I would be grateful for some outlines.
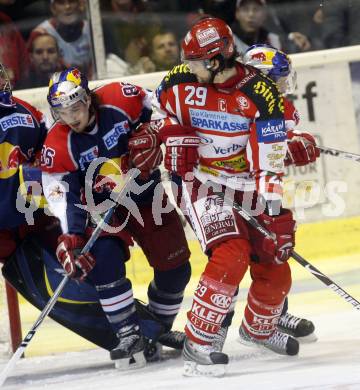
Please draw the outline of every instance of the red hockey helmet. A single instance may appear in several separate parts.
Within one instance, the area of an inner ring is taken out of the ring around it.
[[[182,43],[182,55],[184,60],[207,60],[212,58],[219,54],[223,56],[226,60],[234,54],[235,50],[233,35],[231,29],[223,20],[216,18],[208,17],[197,22],[186,35]]]

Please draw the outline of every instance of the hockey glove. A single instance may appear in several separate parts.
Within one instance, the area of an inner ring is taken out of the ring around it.
[[[296,133],[292,131],[288,131],[288,151],[284,162],[286,166],[293,164],[296,166],[303,166],[313,162],[319,157],[320,153],[319,149],[316,146],[316,142],[314,138],[311,134],[303,132],[304,133]]]
[[[86,245],[86,240],[82,237],[78,235],[74,234],[62,234],[58,239],[58,245],[56,251],[56,255],[58,259],[65,271],[68,276],[75,279],[83,280],[87,275],[95,266],[95,259],[90,252],[80,255],[81,249]]]
[[[164,161],[165,168],[169,171],[185,178],[186,173],[192,172],[194,167],[197,165],[199,158],[198,147],[202,140],[196,135],[194,128],[177,125],[173,125],[171,126],[167,126],[161,129],[160,134],[162,140],[166,145]]]
[[[281,264],[287,261],[290,257],[295,245],[295,239],[296,223],[290,210],[286,209],[282,209],[281,214],[277,216],[270,216],[266,214],[262,214],[256,218],[273,236],[274,240],[266,237],[256,230],[255,229],[251,235],[252,250],[255,261],[262,263],[268,263]]]
[[[158,129],[150,123],[146,123],[139,126],[136,131],[131,137],[128,144],[129,150],[129,161],[131,165],[140,170],[142,179],[148,178],[152,171],[160,165],[162,161],[162,152],[160,146],[161,141],[158,134]]]

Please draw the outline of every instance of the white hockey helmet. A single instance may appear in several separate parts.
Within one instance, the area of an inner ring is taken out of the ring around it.
[[[246,65],[250,65],[260,70],[278,84],[280,91],[285,94],[293,93],[296,86],[296,73],[292,66],[290,57],[283,52],[269,45],[263,44],[257,44],[250,47],[245,53],[243,57],[243,61]]]
[[[47,99],[52,111],[56,115],[57,109],[66,108],[71,106],[79,101],[83,101],[85,103],[87,97],[90,93],[88,86],[88,82],[85,76],[76,68],[69,68],[69,69],[59,72],[54,73],[50,80]]]

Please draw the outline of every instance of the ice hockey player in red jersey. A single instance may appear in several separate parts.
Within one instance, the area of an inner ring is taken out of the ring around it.
[[[131,282],[126,276],[125,263],[129,256],[128,248],[130,235],[138,241],[154,271],[154,277],[148,288],[149,310],[161,320],[166,332],[170,329],[182,302],[184,289],[190,277],[189,252],[180,219],[175,211],[163,215],[162,226],[155,225],[152,214],[153,189],[160,183],[160,173],[157,169],[148,173],[148,178],[136,180],[137,186],[148,187],[140,193],[130,193],[131,200],[135,203],[144,222],[143,227],[131,213],[124,230],[106,233],[98,239],[89,253],[79,256],[79,251],[83,246],[93,225],[89,212],[79,205],[84,204],[84,189],[89,188],[96,205],[108,198],[120,174],[128,168],[128,138],[137,125],[150,119],[151,109],[148,90],[126,83],[113,83],[105,85],[93,91],[89,90],[86,78],[75,67],[54,74],[50,81],[48,99],[52,111],[57,121],[49,131],[42,150],[43,189],[51,210],[60,220],[63,234],[59,238],[56,256],[68,275],[81,280],[85,279],[96,288],[102,308],[114,332],[118,338],[119,343],[109,354],[119,368],[140,367],[145,363],[143,355],[144,342],[134,301]],[[125,206],[118,206],[113,222],[114,227],[123,224],[128,216]],[[89,182],[86,175],[92,162],[100,161],[104,157],[106,162],[98,164]],[[153,156],[155,162],[159,157]]]
[[[290,57],[283,52],[268,45],[264,44],[258,44],[250,47],[244,54],[242,59],[245,64],[253,66],[261,71],[276,83],[281,93],[285,96],[294,92],[296,84],[296,73],[292,67],[291,61]],[[311,134],[294,130],[300,120],[300,115],[291,101],[284,97],[285,117],[285,124],[289,141],[288,142],[288,152],[285,161],[285,165],[293,164],[296,166],[301,166],[315,162],[317,157],[319,157],[319,151],[316,147],[316,142],[314,138]],[[287,299],[282,314],[279,320],[278,327],[282,330],[296,337],[300,340],[309,341],[316,341],[316,337],[314,333],[315,328],[313,323],[309,320],[303,319],[291,314],[287,310]]]
[[[213,343],[224,319],[229,311],[234,294],[249,266],[253,280],[249,292],[243,320],[239,330],[240,336],[244,341],[261,345],[281,354],[296,355],[300,347],[296,339],[278,329],[277,324],[291,284],[290,268],[287,262],[295,243],[295,223],[291,211],[281,207],[282,197],[282,178],[287,150],[287,139],[284,114],[284,101],[275,84],[255,69],[238,62],[231,30],[223,21],[215,18],[205,18],[194,25],[182,41],[183,64],[170,71],[156,91],[157,112],[152,117],[156,120],[163,120],[159,138],[166,144],[165,167],[185,179],[182,186],[184,208],[200,243],[209,260],[197,286],[185,330],[187,337],[184,348],[184,375],[224,375],[229,356],[216,349]],[[230,206],[223,204],[223,193],[227,197],[234,196],[236,201],[250,208],[261,223],[277,237],[275,245],[252,229]]]

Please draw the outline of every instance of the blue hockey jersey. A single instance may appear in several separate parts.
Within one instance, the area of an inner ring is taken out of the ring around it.
[[[85,185],[90,185],[94,202],[98,204],[109,197],[109,191],[113,190],[116,185],[115,175],[121,175],[121,168],[128,155],[128,139],[131,133],[140,122],[148,121],[151,114],[150,93],[139,87],[125,83],[117,83],[108,84],[93,91],[92,101],[95,102],[95,120],[81,133],[73,132],[69,126],[56,122],[49,132],[43,147],[41,162],[41,167],[43,171],[43,189],[51,210],[60,220],[63,233],[84,234],[87,224],[88,212],[82,207],[78,206],[89,202],[83,197]],[[99,164],[89,178],[87,174],[90,163],[106,157],[107,162]],[[158,171],[155,175],[159,175]]]
[[[12,97],[16,104],[14,107],[4,107],[0,106],[0,229],[12,228],[20,225],[26,222],[25,214],[17,205],[16,201],[19,189],[19,165],[28,162],[34,162],[37,154],[41,151],[41,148],[46,136],[46,128],[43,116],[40,112],[29,104],[19,99]]]

